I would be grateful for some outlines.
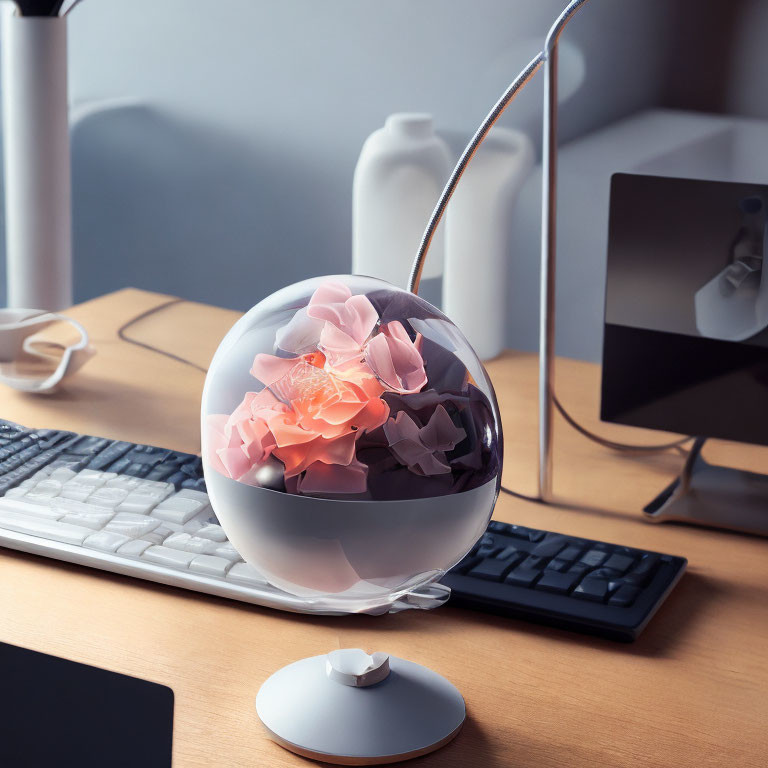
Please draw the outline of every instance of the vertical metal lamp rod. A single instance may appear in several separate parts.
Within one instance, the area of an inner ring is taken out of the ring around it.
[[[543,51],[534,57],[508,88],[486,117],[463,152],[442,193],[429,220],[412,267],[408,289],[417,294],[426,257],[434,234],[462,174],[493,125],[518,93],[530,80],[543,63],[545,70],[545,92],[543,133],[541,265],[539,410],[540,414],[539,439],[539,496],[543,501],[551,500],[554,391],[555,302],[557,154],[557,45],[560,34],[572,16],[587,0],[571,0],[549,31]]]
[[[538,488],[540,499],[547,501],[552,497],[553,451],[553,414],[555,335],[556,218],[557,188],[557,101],[558,93],[557,62],[558,49],[555,43],[544,62],[545,92],[543,111],[542,162],[542,206],[540,272],[539,366],[539,471]]]
[[[543,52],[544,62],[544,95],[542,141],[542,212],[540,280],[539,377],[539,470],[538,487],[539,497],[544,501],[552,500],[553,466],[554,365],[555,357],[556,304],[555,300],[557,243],[556,238],[558,81],[558,42],[560,34],[572,16],[587,0],[574,0],[564,11],[549,31]]]

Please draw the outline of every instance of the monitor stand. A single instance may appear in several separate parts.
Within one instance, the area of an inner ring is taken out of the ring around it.
[[[709,464],[701,457],[701,450],[707,438],[697,437],[692,447],[680,476],[648,505],[644,509],[645,517],[652,522],[673,521],[733,530],[768,537],[768,475]]]

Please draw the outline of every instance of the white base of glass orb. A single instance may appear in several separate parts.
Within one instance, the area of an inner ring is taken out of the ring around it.
[[[245,560],[259,570],[273,586],[330,610],[353,613],[393,603],[404,595],[437,580],[461,559],[486,530],[498,491],[497,478],[469,491],[422,499],[389,501],[342,501],[300,496],[244,484],[216,472],[204,461],[206,484],[214,511],[228,538]]]
[[[416,663],[383,654],[368,655],[357,649],[344,649],[330,654],[303,659],[278,670],[261,686],[256,699],[257,713],[270,738],[285,748],[304,757],[341,765],[376,765],[401,761],[429,753],[449,743],[458,733],[465,719],[465,703],[459,691],[441,675]]]

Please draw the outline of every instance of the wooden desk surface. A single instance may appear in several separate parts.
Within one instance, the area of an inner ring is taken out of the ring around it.
[[[642,522],[638,510],[678,472],[682,458],[673,453],[640,459],[614,455],[557,422],[555,491],[567,504],[546,507],[501,496],[494,515],[498,519],[682,555],[690,559],[689,571],[638,641],[625,645],[453,608],[380,617],[312,618],[258,608],[4,550],[0,551],[0,640],[164,683],[175,691],[174,766],[288,766],[308,764],[265,739],[254,712],[257,687],[277,668],[299,658],[343,647],[381,649],[428,665],[452,680],[466,696],[468,723],[452,746],[410,764],[414,766],[559,766],[691,766],[766,766],[768,762],[768,541],[741,535]],[[63,428],[190,451],[199,451],[199,405],[204,374],[167,358],[119,340],[115,331],[124,322],[168,297],[127,289],[78,306],[70,312],[88,328],[99,353],[60,395],[30,396],[2,390],[2,416],[30,426]],[[505,484],[525,492],[535,491],[536,361],[531,355],[508,353],[488,366],[499,396],[506,437]],[[132,326],[130,335],[206,365],[237,313],[185,302]],[[597,423],[598,367],[565,359],[558,361],[558,390],[563,401],[584,424],[621,439],[658,441],[659,435]],[[709,450],[708,457],[768,471],[768,450],[720,444]]]

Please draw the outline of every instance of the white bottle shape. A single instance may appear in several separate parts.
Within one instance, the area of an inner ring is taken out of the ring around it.
[[[533,144],[525,133],[494,126],[469,164],[457,186],[446,213],[446,251],[442,309],[459,327],[482,361],[498,356],[505,346],[507,268],[510,252],[509,224],[512,210],[521,187],[532,170],[534,159]]]
[[[434,133],[432,115],[420,113],[396,113],[388,117],[383,127],[369,136],[364,145],[355,170],[353,186],[353,248],[352,269],[354,273],[381,278],[399,287],[407,287],[410,271],[426,225],[452,168],[452,156],[446,143]],[[422,284],[442,275],[444,254],[442,225],[435,234],[422,276]]]

